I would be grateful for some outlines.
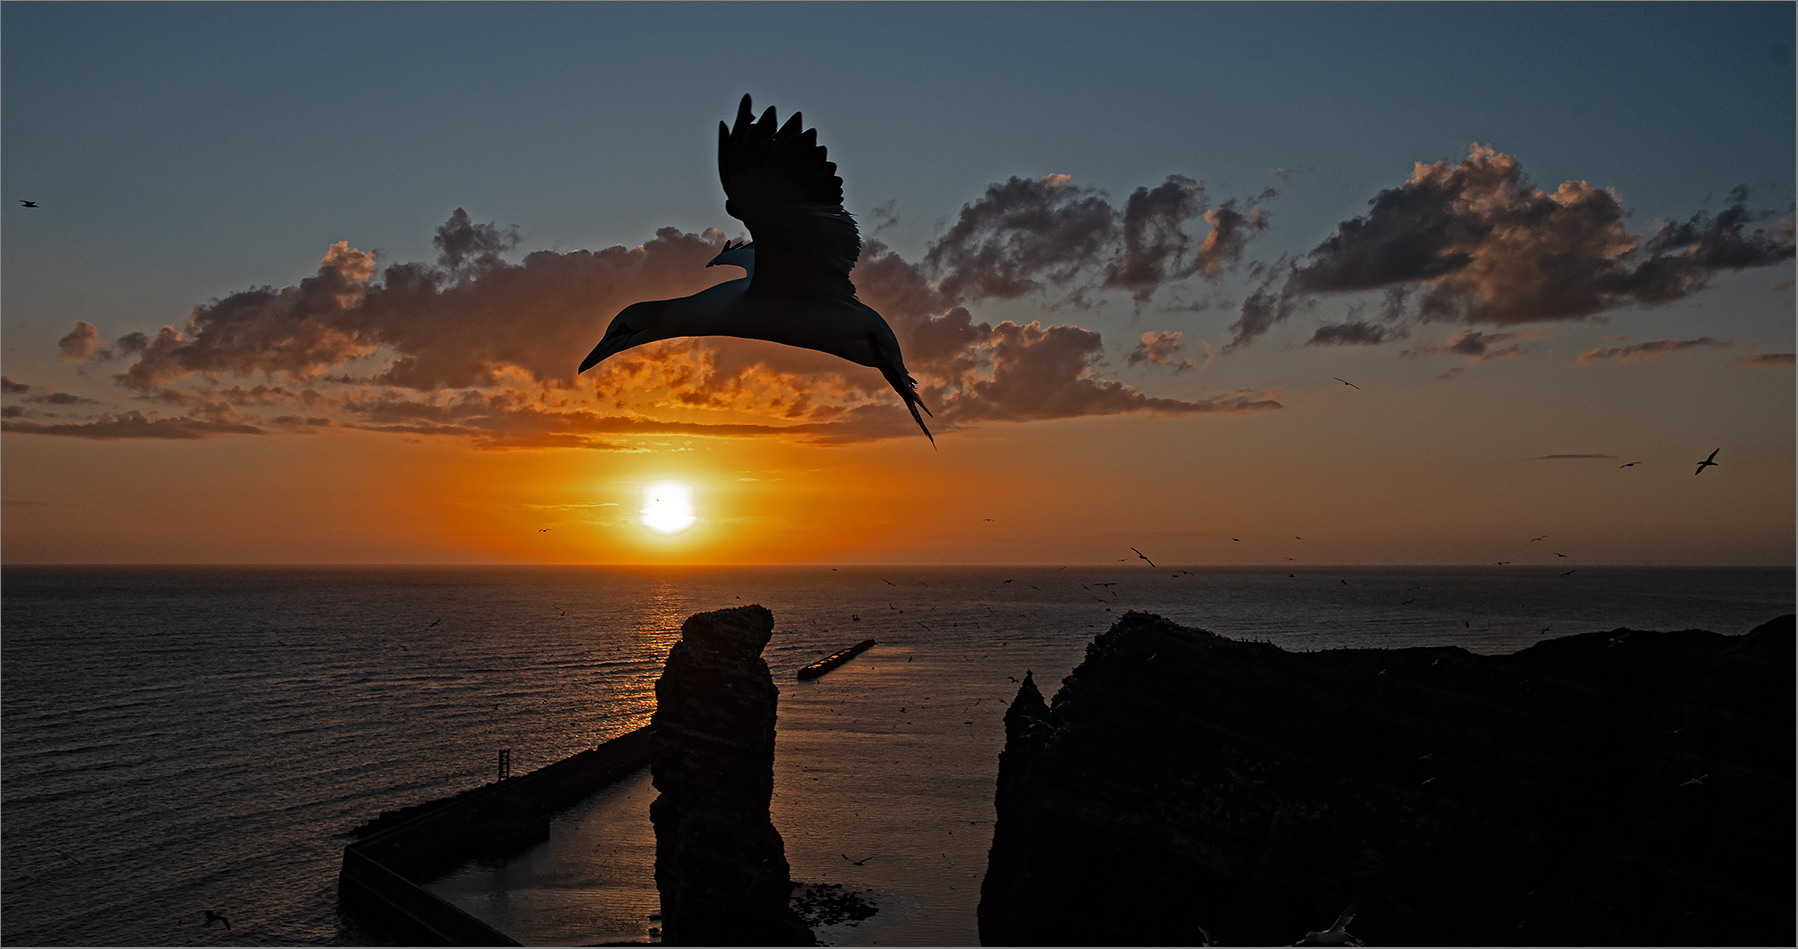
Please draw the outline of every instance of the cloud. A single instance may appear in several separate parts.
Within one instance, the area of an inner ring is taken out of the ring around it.
[[[91,422],[48,424],[26,421],[7,421],[0,424],[0,430],[9,433],[63,436],[107,440],[134,439],[163,439],[190,440],[225,434],[265,434],[264,430],[251,425],[181,417],[148,417],[137,411],[131,411],[118,415],[107,415]]]
[[[1751,355],[1739,356],[1730,360],[1730,365],[1737,365],[1746,368],[1794,368],[1794,353],[1762,353]]]
[[[1547,331],[1518,331],[1495,333],[1466,330],[1444,340],[1421,343],[1400,352],[1401,356],[1418,356],[1444,353],[1468,356],[1470,362],[1481,362],[1520,355],[1531,348],[1523,343],[1538,341],[1546,337]]]
[[[1747,188],[1731,191],[1732,205],[1713,216],[1703,213],[1638,234],[1627,230],[1628,213],[1615,193],[1581,181],[1567,181],[1551,193],[1529,183],[1517,158],[1477,144],[1462,163],[1417,163],[1410,179],[1373,197],[1368,214],[1345,222],[1301,260],[1286,263],[1284,282],[1276,295],[1268,283],[1246,302],[1231,345],[1242,346],[1291,314],[1297,299],[1324,294],[1402,288],[1420,290],[1414,305],[1418,319],[1501,326],[1580,319],[1625,306],[1653,306],[1682,299],[1703,288],[1716,273],[1774,264],[1794,258],[1794,226],[1791,217],[1751,231],[1749,225],[1773,216],[1771,212],[1749,210]]]
[[[477,223],[459,208],[435,232],[435,263],[389,263],[340,241],[331,246],[312,274],[291,287],[254,286],[196,306],[183,323],[119,336],[114,345],[126,362],[113,381],[142,401],[183,407],[186,421],[127,413],[61,426],[32,424],[14,431],[87,437],[187,438],[229,433],[311,432],[332,427],[468,439],[481,448],[568,447],[623,451],[652,438],[780,436],[827,443],[915,435],[915,428],[880,373],[818,352],[759,341],[719,337],[673,339],[629,350],[576,381],[574,367],[618,310],[635,301],[685,296],[730,277],[706,268],[724,234],[663,228],[644,245],[565,253],[536,251],[508,261],[520,242],[516,229]],[[1099,194],[1052,176],[994,186],[932,250],[936,261],[912,262],[870,238],[852,275],[861,299],[887,316],[942,431],[977,423],[1127,412],[1169,415],[1278,408],[1268,393],[1240,392],[1189,400],[1156,398],[1103,376],[1105,353],[1099,334],[1076,326],[980,322],[962,300],[1058,285],[1115,258],[1136,290],[1193,266],[1197,253],[1177,228],[1196,209],[1203,186],[1178,176],[1138,193],[1125,225]],[[1178,360],[1179,334],[1163,332],[1139,345],[1143,360],[1190,368],[1194,360]],[[83,347],[99,336],[77,328]]]
[[[982,197],[962,208],[953,226],[927,248],[923,264],[938,278],[941,291],[948,303],[968,303],[988,298],[1012,299],[1057,288],[1069,302],[1084,303],[1090,278],[1097,278],[1097,287],[1127,291],[1138,306],[1146,304],[1160,286],[1196,275],[1212,281],[1239,263],[1249,240],[1269,227],[1268,214],[1256,205],[1279,194],[1271,188],[1242,203],[1230,198],[1207,212],[1204,184],[1182,175],[1170,175],[1156,188],[1138,187],[1118,210],[1100,191],[1074,184],[1068,175],[1053,174],[1034,179],[1013,178],[990,186]],[[1184,231],[1185,223],[1200,217],[1213,226],[1194,251],[1195,239]]]
[[[1118,214],[1098,191],[1073,184],[1067,175],[1047,175],[1036,179],[1010,178],[1004,183],[991,185],[980,199],[963,206],[954,225],[928,247],[924,261],[936,271],[946,274],[940,285],[945,296],[958,301],[1017,298],[1042,289],[1045,282],[1067,285],[1081,268],[1101,260],[1119,236]]]
[[[1152,190],[1141,186],[1126,200],[1122,215],[1122,251],[1106,265],[1104,286],[1129,291],[1137,304],[1145,304],[1163,282],[1192,272],[1185,259],[1191,239],[1182,229],[1186,222],[1203,214],[1210,221],[1211,215],[1205,212],[1205,196],[1203,183],[1178,175],[1169,175],[1163,184]]]
[[[1190,359],[1181,359],[1178,363],[1174,363],[1174,355],[1185,348],[1180,340],[1182,334],[1178,330],[1169,332],[1143,332],[1137,347],[1127,356],[1127,362],[1132,365],[1146,362],[1165,365],[1174,365],[1177,372],[1195,368],[1196,363]]]
[[[1675,341],[1667,339],[1648,341],[1627,346],[1589,349],[1581,351],[1576,358],[1576,364],[1584,365],[1604,361],[1617,356],[1624,363],[1658,361],[1669,353],[1686,349],[1704,347],[1726,347],[1732,344],[1705,337],[1696,339]]]
[[[993,329],[991,351],[992,375],[965,387],[943,402],[945,411],[938,413],[953,421],[994,420],[1024,421],[1139,412],[1169,415],[1221,412],[1241,412],[1281,408],[1267,393],[1244,393],[1193,401],[1149,397],[1115,381],[1094,378],[1091,363],[1101,348],[1100,334],[1072,326],[1043,326],[1037,321],[1022,326],[1006,320]]]
[[[1320,325],[1306,345],[1375,345],[1407,337],[1408,331],[1401,326],[1380,326],[1361,320],[1350,320],[1340,324]]]
[[[1256,234],[1269,228],[1269,218],[1266,210],[1252,206],[1260,200],[1277,196],[1277,192],[1270,188],[1246,206],[1246,212],[1237,210],[1235,199],[1224,200],[1216,209],[1205,212],[1204,219],[1213,226],[1199,249],[1193,268],[1206,279],[1216,279],[1226,270],[1232,268],[1240,262],[1249,240]]]
[[[114,356],[112,351],[100,348],[100,335],[95,325],[84,321],[75,321],[73,330],[58,341],[61,362],[83,362],[91,358],[110,359]]]
[[[16,394],[28,392],[32,387],[28,384],[16,382],[7,376],[0,375],[0,391],[9,394]]]
[[[1552,455],[1537,456],[1534,460],[1576,460],[1599,459],[1612,459],[1617,456],[1606,454],[1550,454]]]

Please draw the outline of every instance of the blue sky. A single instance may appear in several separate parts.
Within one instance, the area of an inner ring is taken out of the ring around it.
[[[386,264],[434,261],[433,233],[459,207],[477,223],[518,228],[508,257],[647,243],[659,228],[741,230],[724,212],[714,164],[715,130],[744,92],[816,126],[845,180],[845,204],[870,235],[915,265],[994,183],[1062,174],[1117,206],[1175,174],[1202,182],[1208,206],[1258,201],[1268,224],[1218,280],[1173,282],[1140,305],[1115,290],[970,302],[975,321],[1078,325],[1105,337],[1091,368],[1151,396],[1195,401],[1225,392],[1275,392],[1287,409],[1336,396],[1334,376],[1391,383],[1413,404],[1479,415],[1495,395],[1444,394],[1451,324],[1416,323],[1402,344],[1308,347],[1315,326],[1367,317],[1377,296],[1327,293],[1246,346],[1224,353],[1246,298],[1368,209],[1375,195],[1406,183],[1416,163],[1461,163],[1477,144],[1514,159],[1527,181],[1549,193],[1568,180],[1614,191],[1634,235],[1729,207],[1739,185],[1759,229],[1793,213],[1795,157],[1793,3],[1279,4],[7,3],[0,5],[0,134],[5,206],[0,212],[0,359],[10,380],[95,399],[93,412],[121,412],[151,396],[108,383],[108,369],[58,358],[58,341],[84,320],[105,340],[182,324],[194,307],[256,287],[297,285],[338,240]],[[1760,434],[1772,466],[1754,497],[1791,495],[1791,372],[1690,377],[1686,350],[1636,372],[1572,367],[1576,351],[1712,339],[1714,369],[1735,356],[1792,351],[1793,322],[1789,256],[1779,264],[1716,272],[1700,292],[1651,306],[1616,306],[1580,319],[1474,328],[1537,333],[1530,357],[1466,365],[1526,414],[1593,404],[1592,432],[1635,426],[1628,404],[1683,386],[1697,394],[1663,408],[1703,432],[1733,399],[1753,406],[1737,424]],[[1216,358],[1192,373],[1125,358],[1145,331],[1178,331],[1196,363],[1201,341]],[[8,435],[8,498],[33,482],[29,462],[58,438]],[[1564,453],[1608,455],[1624,448],[1575,445]],[[1518,458],[1553,453],[1518,444]]]

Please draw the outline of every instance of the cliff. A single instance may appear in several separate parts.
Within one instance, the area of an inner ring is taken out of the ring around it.
[[[761,653],[772,634],[772,614],[761,606],[749,606],[694,615],[683,624],[681,641],[672,648],[656,686],[657,709],[652,718],[657,743],[652,760],[653,785],[660,793],[649,811],[658,838],[655,877],[661,895],[663,942],[670,945],[812,945],[813,935],[788,906],[793,887],[782,839],[770,821],[777,691]]]
[[[1794,937],[1794,633],[1790,615],[1736,638],[1700,631],[1590,633],[1549,641],[1508,656],[1477,656],[1455,647],[1291,653],[1130,612],[1098,638],[1049,705],[1028,676],[1008,712],[996,794],[997,822],[978,914],[982,944],[1284,944],[1327,926],[1346,908],[1356,914],[1351,933],[1371,944],[1791,944]]]

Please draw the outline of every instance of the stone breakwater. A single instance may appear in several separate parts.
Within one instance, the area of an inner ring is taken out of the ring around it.
[[[657,709],[652,719],[657,744],[651,764],[654,787],[661,792],[649,810],[657,841],[655,876],[661,897],[664,943],[675,945],[812,945],[813,935],[788,904],[793,888],[783,842],[770,819],[778,690],[760,653],[772,636],[772,613],[759,605],[697,614],[686,620],[656,685]]]
[[[1735,638],[1702,631],[1591,633],[1551,640],[1507,656],[1478,656],[1455,647],[1289,653],[1269,644],[1236,641],[1132,612],[1095,640],[1049,703],[1028,676],[1008,711],[996,793],[997,822],[978,915],[983,945],[1287,944],[1353,910],[1355,935],[1374,945],[1790,944],[1794,937],[1794,631],[1788,615]]]

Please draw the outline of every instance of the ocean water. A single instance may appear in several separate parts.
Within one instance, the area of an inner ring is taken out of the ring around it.
[[[0,598],[0,942],[49,945],[380,944],[389,937],[338,911],[335,877],[349,829],[383,811],[491,781],[499,749],[511,749],[514,774],[549,763],[648,721],[661,661],[690,613],[756,602],[775,612],[775,635],[764,654],[781,689],[773,813],[797,881],[847,885],[880,908],[874,917],[821,932],[830,944],[973,944],[1005,707],[1027,669],[1051,695],[1097,633],[1129,608],[1290,649],[1455,644],[1479,653],[1506,653],[1555,636],[1594,630],[1701,628],[1736,635],[1795,607],[1791,569],[1542,567],[1418,568],[1154,568],[1141,563],[1057,568],[5,568]],[[655,905],[647,775],[639,773],[558,816],[549,842],[508,860],[467,866],[431,888],[530,945],[646,939]],[[798,683],[796,668],[864,637],[881,645],[821,679]],[[205,909],[225,913],[234,928],[203,926]]]

